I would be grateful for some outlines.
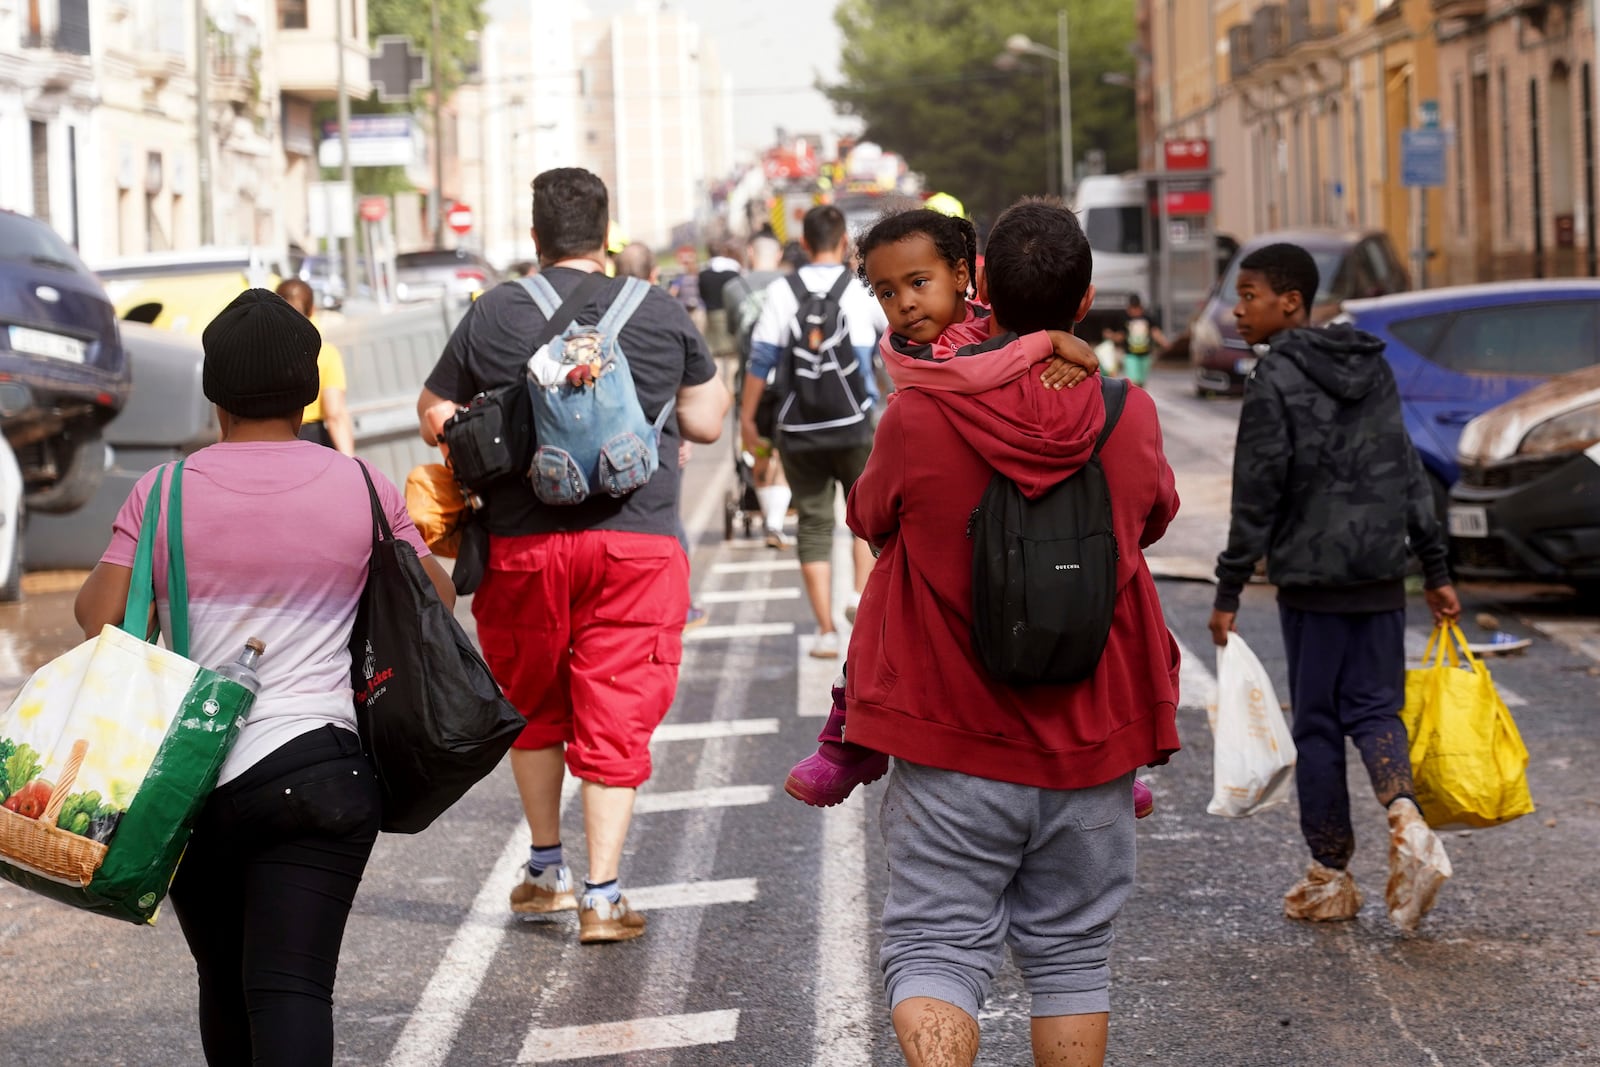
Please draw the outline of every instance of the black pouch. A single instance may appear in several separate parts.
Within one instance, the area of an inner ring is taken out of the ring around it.
[[[499,480],[527,470],[532,454],[531,411],[526,382],[519,382],[479,394],[444,424],[440,437],[448,449],[449,463],[457,479],[470,491],[481,492]]]

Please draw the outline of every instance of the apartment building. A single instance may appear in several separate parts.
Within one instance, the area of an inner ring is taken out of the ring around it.
[[[1560,273],[1593,273],[1594,117],[1590,90],[1594,40],[1589,4],[1565,0],[1141,0],[1142,92],[1154,113],[1154,137],[1205,136],[1224,172],[1216,192],[1216,228],[1239,237],[1302,226],[1383,230],[1429,284]],[[1448,164],[1442,188],[1407,189],[1401,173],[1403,130],[1432,122],[1446,130]]]

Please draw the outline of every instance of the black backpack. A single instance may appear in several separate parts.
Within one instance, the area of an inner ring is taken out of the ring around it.
[[[832,450],[871,444],[872,425],[869,419],[867,377],[872,368],[858,360],[851,342],[849,326],[840,303],[853,278],[848,269],[842,269],[838,281],[824,294],[811,293],[796,273],[788,278],[797,300],[797,312],[786,339],[786,351],[781,354],[772,386],[780,400],[776,416],[779,450],[793,452]]]
[[[1099,455],[1122,413],[1127,390],[1122,379],[1104,378],[1101,383],[1106,412],[1104,427],[1085,466],[1035,500],[1029,500],[1012,480],[996,472],[969,521],[967,533],[972,542],[973,638],[977,658],[995,678],[1010,685],[1061,684],[1083,681],[1094,673],[1109,637],[1117,588],[1117,547],[1109,489]]]

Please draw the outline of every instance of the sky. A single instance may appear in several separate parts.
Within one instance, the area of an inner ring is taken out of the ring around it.
[[[732,76],[735,145],[742,151],[755,151],[772,145],[777,125],[793,133],[848,132],[859,126],[853,119],[836,116],[829,101],[811,87],[819,74],[827,81],[837,79],[840,36],[832,18],[835,0],[664,0],[662,7],[681,12],[700,27],[701,33],[715,41],[724,70]],[[588,0],[587,7],[595,16],[608,16],[636,8],[641,0]]]

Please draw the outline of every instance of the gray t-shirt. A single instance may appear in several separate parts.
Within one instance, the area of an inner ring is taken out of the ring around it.
[[[547,321],[522,284],[507,281],[475,300],[453,333],[425,385],[439,397],[464,405],[479,393],[519,381],[533,344]],[[571,507],[544,505],[525,482],[497,489],[486,503],[486,526],[490,533],[502,536],[599,529],[677,536],[679,427],[675,414],[665,422],[660,445],[661,464],[649,484],[620,500],[601,495]],[[700,334],[678,302],[658,287],[652,287],[644,302],[623,327],[618,341],[627,359],[644,415],[653,420],[680,389],[703,384],[716,375],[716,367]],[[579,312],[576,322],[596,323],[622,289],[620,277],[601,290],[589,306]],[[563,298],[585,277],[584,272],[560,267],[547,270],[544,275]]]

